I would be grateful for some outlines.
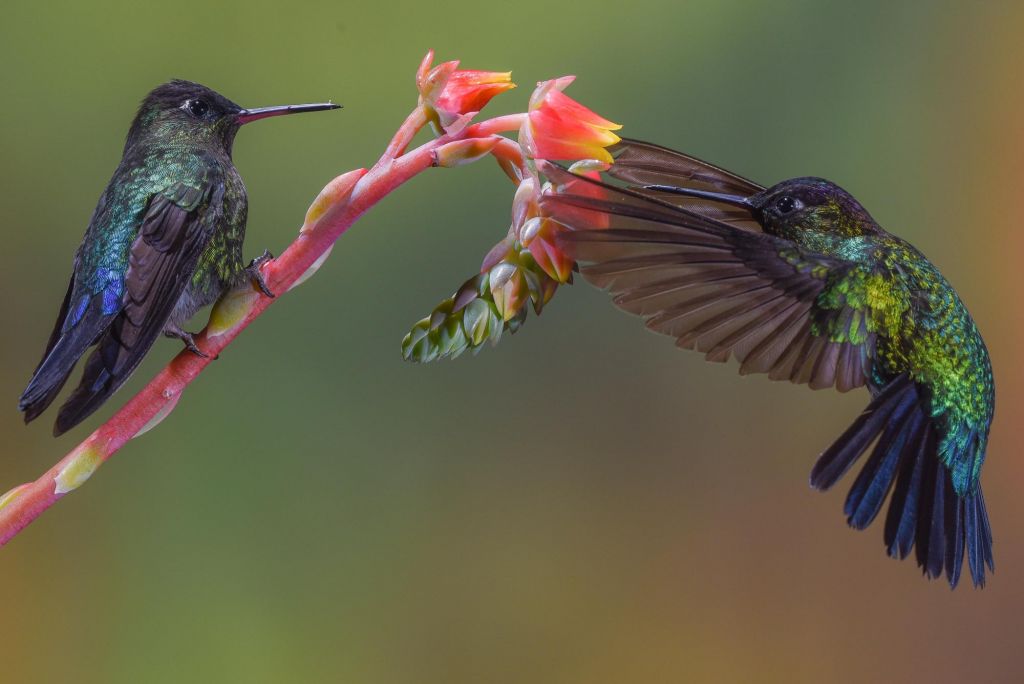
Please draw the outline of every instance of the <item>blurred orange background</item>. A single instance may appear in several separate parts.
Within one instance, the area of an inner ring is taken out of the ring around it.
[[[1024,91],[1019,88],[1024,7],[1018,3],[609,2],[464,5],[235,2],[101,2],[14,3],[0,25],[0,178],[5,267],[0,272],[0,393],[8,402],[0,415],[0,490],[37,477],[142,385],[179,347],[163,339],[131,382],[102,413],[60,441],[49,437],[51,414],[26,429],[15,406],[53,323],[76,244],[115,165],[136,104],[151,87],[174,76],[202,81],[247,107],[333,98],[346,106],[337,114],[260,122],[240,134],[234,154],[250,192],[248,254],[280,250],[292,239],[311,198],[337,173],[373,162],[416,99],[412,73],[428,46],[470,68],[510,70],[521,87],[493,103],[495,113],[522,109],[534,81],[575,72],[570,95],[626,127],[622,133],[685,150],[767,184],[794,175],[828,176],[854,193],[882,224],[920,247],[956,285],[989,344],[997,377],[997,413],[983,479],[995,536],[997,571],[983,592],[923,580],[914,565],[885,557],[880,520],[864,534],[847,529],[841,510],[845,490],[819,494],[806,485],[812,461],[867,403],[863,391],[842,396],[747,376],[673,348],[584,284],[561,290],[542,316],[476,358],[419,367],[401,362],[399,343],[409,326],[465,280],[507,228],[511,189],[494,164],[429,172],[386,200],[344,236],[326,267],[248,330],[188,391],[172,418],[128,448],[0,552],[0,634],[3,680],[15,682],[866,682],[1020,681],[1024,588],[1023,467],[1015,431],[1023,418],[1020,205],[1024,180]]]

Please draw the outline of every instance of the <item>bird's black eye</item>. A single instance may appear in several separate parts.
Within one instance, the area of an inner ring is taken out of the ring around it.
[[[207,102],[201,99],[189,99],[182,107],[192,115],[197,118],[204,118],[208,112],[210,108]]]
[[[775,201],[775,207],[780,214],[788,214],[800,209],[804,205],[801,201],[789,195],[784,195]]]

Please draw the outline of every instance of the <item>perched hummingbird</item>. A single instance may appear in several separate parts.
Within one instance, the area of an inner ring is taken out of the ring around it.
[[[611,291],[619,308],[644,317],[649,328],[676,338],[678,346],[704,352],[709,360],[724,362],[735,356],[743,373],[765,372],[771,378],[844,391],[866,386],[872,399],[861,415],[818,459],[809,478],[813,488],[829,489],[875,444],[845,501],[849,525],[860,530],[871,524],[892,489],[884,533],[888,555],[903,559],[916,544],[916,561],[930,579],[945,573],[952,588],[958,584],[965,554],[975,586],[984,585],[986,565],[993,570],[992,537],[979,479],[994,409],[994,386],[988,351],[970,315],[951,285],[917,248],[884,230],[855,198],[835,184],[819,178],[796,178],[765,187],[692,157],[640,141],[625,140],[612,150],[616,161],[606,173],[629,188],[578,177],[550,163],[543,170],[563,191],[543,199],[544,211],[572,230],[562,233],[563,248],[586,265],[582,271],[587,280]]]
[[[206,86],[176,79],[158,87],[146,96],[129,130],[120,164],[100,198],[74,259],[72,277],[46,350],[18,404],[28,423],[41,414],[58,394],[79,358],[94,344],[80,383],[59,411],[53,434],[60,435],[87,417],[126,381],[160,334],[181,339],[192,352],[205,356],[182,326],[201,308],[214,302],[226,291],[251,281],[270,297],[258,267],[271,257],[267,253],[244,266],[242,251],[247,215],[247,193],[231,157],[234,138],[241,125],[266,117],[339,108],[330,103],[244,109]]]

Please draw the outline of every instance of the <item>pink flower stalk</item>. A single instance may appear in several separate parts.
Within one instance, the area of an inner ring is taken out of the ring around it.
[[[576,76],[566,76],[539,83],[531,98],[527,116],[522,125],[519,138],[528,156],[534,159],[562,160],[594,159],[609,164],[614,161],[606,148],[618,142],[620,138],[612,132],[622,127],[600,116],[561,92],[572,83]]]
[[[464,115],[478,113],[495,96],[516,86],[511,81],[511,72],[493,72],[473,70],[458,70],[459,61],[444,62],[432,68],[433,51],[429,51],[421,63],[416,76],[417,86],[420,92],[420,104],[436,114],[442,129],[446,129],[454,122]]]

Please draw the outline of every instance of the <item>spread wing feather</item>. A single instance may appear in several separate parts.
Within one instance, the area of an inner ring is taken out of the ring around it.
[[[750,196],[764,189],[761,185],[698,158],[650,143],[625,138],[609,149],[616,161],[607,172],[609,176],[630,184],[632,190],[644,196],[652,197],[743,229],[760,232],[760,227],[749,212],[741,208],[711,201],[684,197],[677,194],[646,188],[654,184]]]
[[[723,362],[735,356],[743,373],[766,373],[772,378],[808,384],[814,388],[835,387],[842,391],[865,385],[875,337],[863,327],[867,317],[844,303],[827,309],[819,305],[821,293],[839,288],[863,266],[805,250],[789,241],[762,233],[751,232],[693,212],[652,200],[642,194],[578,177],[550,164],[544,170],[564,191],[543,199],[545,209],[554,219],[572,229],[561,234],[562,245],[576,259],[587,264],[581,272],[592,283],[611,292],[618,307],[643,317],[650,329],[676,338],[678,346],[703,352],[709,360]]]

